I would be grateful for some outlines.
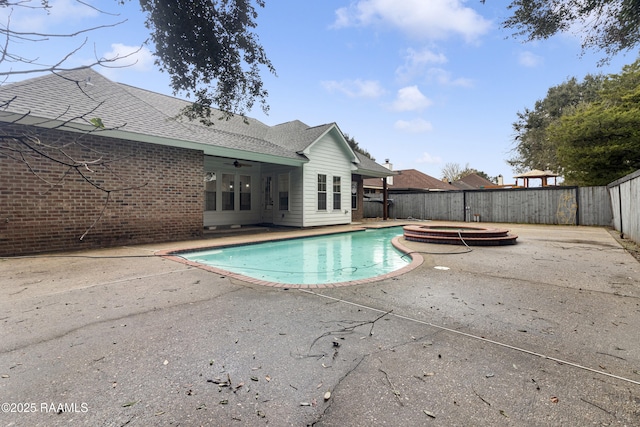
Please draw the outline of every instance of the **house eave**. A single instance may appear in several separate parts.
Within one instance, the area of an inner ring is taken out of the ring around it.
[[[291,158],[237,149],[191,141],[168,138],[130,132],[120,129],[99,129],[89,124],[73,123],[21,114],[6,112],[0,112],[0,122],[13,123],[20,125],[28,125],[48,129],[53,129],[84,134],[90,133],[97,136],[113,138],[160,145],[201,151],[206,155],[233,158],[239,158],[243,160],[260,162],[299,167],[308,162],[308,159],[302,156],[298,158]]]
[[[336,123],[332,123],[331,126],[310,144],[302,150],[297,152],[300,155],[308,156],[311,152],[311,148],[326,135],[333,131],[337,132],[350,154],[352,164],[359,165],[360,161],[357,156],[344,137],[344,136],[338,127]]]
[[[355,171],[354,169],[354,174],[361,175],[364,179],[373,178],[386,178],[398,175],[395,171],[389,171],[385,172],[374,170],[369,170],[358,168],[357,167]]]

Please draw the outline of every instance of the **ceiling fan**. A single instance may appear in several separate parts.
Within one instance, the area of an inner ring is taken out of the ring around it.
[[[244,167],[251,167],[254,165],[238,162],[240,161],[236,160],[232,163],[225,163],[225,165],[231,165],[237,168]]]

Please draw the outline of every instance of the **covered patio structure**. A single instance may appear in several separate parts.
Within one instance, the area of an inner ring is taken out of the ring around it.
[[[544,171],[535,169],[528,172],[514,176],[516,180],[515,185],[518,186],[518,180],[522,178],[524,182],[523,186],[527,188],[530,187],[530,179],[542,179],[541,186],[544,187],[549,186],[548,179],[553,178],[553,185],[557,185],[557,178],[559,175],[547,170]]]

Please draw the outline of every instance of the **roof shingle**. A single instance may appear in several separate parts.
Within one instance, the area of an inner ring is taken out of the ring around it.
[[[146,140],[153,139],[158,143],[174,141],[217,147],[265,156],[274,161],[278,158],[302,162],[308,160],[300,153],[336,124],[332,123],[311,127],[298,120],[274,126],[269,126],[255,119],[241,116],[225,116],[220,110],[213,110],[214,115],[218,114],[221,120],[214,120],[213,126],[207,126],[196,120],[191,121],[179,114],[190,102],[177,98],[114,82],[91,69],[79,69],[56,74],[51,74],[1,86],[0,91],[0,101],[9,101],[0,112],[0,120],[10,120],[13,114],[23,114],[55,123],[66,122],[70,125],[61,129],[74,130],[81,126],[91,129],[90,119],[100,118],[113,137],[113,130],[121,137],[131,139],[142,138]],[[387,169],[375,163],[369,167],[375,176]]]

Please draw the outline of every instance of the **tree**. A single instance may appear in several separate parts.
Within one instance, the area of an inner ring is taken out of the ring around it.
[[[218,108],[226,114],[245,114],[258,101],[264,111],[268,112],[267,95],[260,75],[261,67],[266,67],[270,72],[276,73],[252,29],[256,27],[257,14],[255,5],[264,8],[264,0],[195,0],[187,2],[168,0],[140,0],[141,9],[147,14],[146,25],[150,31],[155,48],[156,64],[169,74],[174,95],[180,93],[194,100],[193,106],[185,111],[186,116],[211,124],[212,105]],[[83,29],[65,34],[51,34],[13,31],[11,24],[11,12],[6,24],[0,27],[0,34],[5,40],[0,46],[0,64],[5,65],[14,62],[34,65],[29,69],[18,73],[56,72],[66,70],[67,60],[88,42],[87,38],[78,41],[78,47],[70,51],[53,64],[38,64],[37,58],[27,58],[15,50],[25,43],[35,43],[54,38],[76,38],[108,26],[118,26],[120,22],[98,27]],[[11,11],[20,8],[36,11],[48,11],[55,7],[46,0],[0,0],[0,9],[6,8]],[[96,58],[94,62],[82,67],[105,66],[120,58]],[[0,72],[0,76],[15,75],[18,71],[9,70]],[[96,9],[81,0],[74,0],[79,4]],[[126,0],[116,0],[122,4]]]
[[[187,117],[211,124],[212,105],[216,105],[226,115],[243,114],[251,108],[256,100],[260,102],[264,111],[269,110],[266,101],[267,94],[260,77],[260,66],[265,66],[273,73],[274,69],[251,29],[256,27],[257,14],[253,4],[264,7],[264,0],[195,0],[187,2],[178,2],[170,0],[140,0],[140,4],[147,15],[146,23],[156,47],[156,64],[170,75],[174,93],[181,92],[194,99],[194,104],[183,112]],[[29,113],[9,123],[0,123],[0,155],[24,164],[26,169],[47,187],[43,195],[63,186],[64,180],[76,178],[90,187],[105,194],[104,204],[99,214],[80,238],[81,241],[102,217],[114,194],[144,187],[146,183],[123,182],[115,171],[119,160],[108,153],[96,151],[82,139],[90,134],[106,130],[100,117],[93,116],[93,111],[89,110],[60,124],[40,122],[44,126],[52,129],[68,130],[74,128],[74,120],[81,120],[93,126],[92,130],[78,133],[70,139],[44,139],[37,133],[28,131],[19,124],[29,121]],[[0,26],[0,36],[4,39],[0,46],[0,76],[49,72],[69,81],[68,67],[68,60],[88,43],[87,35],[106,27],[119,25],[123,21],[61,34],[51,34],[33,31],[22,32],[12,29],[11,14],[20,7],[34,13],[49,12],[54,5],[47,0],[0,0],[0,10],[8,11],[6,23]],[[78,45],[53,63],[45,64],[21,54],[19,48],[25,43],[38,43],[55,38],[68,38],[78,41]],[[109,66],[122,57],[106,58],[95,57],[95,61],[78,68]],[[0,109],[6,109],[17,100],[13,99],[0,99]],[[94,9],[103,14],[111,15],[80,0],[75,0],[78,4]],[[82,89],[82,81],[73,81],[77,88]],[[18,70],[12,68],[14,63],[24,65]],[[61,107],[60,118],[66,113]],[[121,5],[126,0],[117,0]]]
[[[171,76],[171,85],[175,93],[181,92],[194,99],[194,105],[185,112],[192,118],[199,118],[210,125],[211,107],[215,106],[224,112],[244,115],[253,105],[255,100],[259,101],[264,112],[268,111],[266,100],[268,92],[264,89],[259,67],[263,66],[275,74],[274,68],[258,41],[257,35],[250,30],[256,27],[257,13],[252,0],[196,0],[185,2],[170,0],[140,0],[141,8],[148,13],[146,24],[151,31],[151,37],[155,45],[156,64]],[[259,7],[264,7],[264,0],[254,0]]]
[[[621,74],[609,76],[603,83],[603,88],[600,93],[600,99],[594,102],[582,105],[570,113],[564,115],[549,127],[548,133],[558,144],[558,157],[564,169],[565,182],[574,185],[605,185],[640,168],[640,59],[634,63],[624,67]]]
[[[470,167],[471,166],[467,163],[464,168],[457,163],[446,163],[442,171],[442,180],[449,182],[453,182],[461,179],[471,174],[476,174],[488,180],[493,182],[497,182],[497,178],[491,177],[484,172],[478,170]]]
[[[580,82],[574,77],[557,86],[550,88],[544,99],[536,101],[534,109],[526,109],[522,112],[517,112],[518,120],[512,124],[515,133],[514,140],[515,146],[513,150],[514,154],[507,162],[516,172],[525,172],[532,169],[549,170],[557,173],[561,173],[562,167],[557,157],[557,141],[547,135],[547,128],[564,114],[582,104],[596,100],[604,78],[602,75],[588,75]]]
[[[605,51],[604,63],[613,56],[624,51],[630,51],[640,43],[640,1],[636,0],[513,0],[507,7],[511,14],[503,23],[503,27],[515,31],[514,36],[525,36],[528,41],[547,39],[555,34],[573,31],[581,34],[583,51],[590,49]]]
[[[343,134],[345,139],[351,148],[355,151],[359,153],[364,155],[374,161],[376,161],[375,160],[367,150],[360,147],[357,141],[352,137],[347,134]]]
[[[87,44],[88,38],[78,41],[78,45],[66,54],[55,63],[47,64],[40,63],[37,58],[28,58],[13,48],[21,46],[25,43],[35,43],[47,41],[51,39],[62,39],[66,38],[77,40],[79,36],[85,36],[89,33],[97,31],[104,28],[117,26],[123,23],[124,21],[82,29],[67,33],[54,34],[31,31],[24,32],[12,30],[11,17],[15,9],[19,8],[28,9],[33,12],[44,11],[49,12],[51,8],[47,0],[41,0],[35,3],[31,0],[0,0],[0,10],[4,8],[10,9],[6,24],[0,26],[0,36],[5,40],[0,45],[0,65],[11,67],[11,64],[24,64],[29,68],[17,70],[10,68],[0,70],[0,76],[5,77],[18,74],[29,74],[47,72],[54,72],[66,71],[66,61]],[[112,58],[96,58],[94,62],[86,64],[83,68],[89,68],[95,66],[105,66],[124,57],[114,57]]]
[[[99,135],[103,132],[118,129],[117,127],[107,128],[99,117],[95,117],[95,111],[102,105],[102,101],[85,112],[62,120],[46,120],[38,119],[38,124],[47,130],[33,131],[23,126],[33,120],[29,111],[7,122],[0,122],[0,160],[7,158],[24,165],[25,169],[35,178],[34,191],[38,191],[41,196],[61,190],[68,181],[77,181],[88,187],[87,194],[95,190],[104,195],[104,204],[97,215],[79,238],[81,241],[93,229],[103,216],[111,200],[117,195],[146,187],[146,182],[132,182],[122,178],[121,169],[127,166],[119,165],[124,158],[116,157],[105,150],[99,150],[88,140],[93,135]],[[76,79],[67,78],[66,73],[58,78],[66,80],[84,93],[90,101],[92,97],[84,91]],[[9,106],[17,99],[15,97],[0,102],[0,112]],[[77,125],[78,120],[90,126],[88,130],[83,130]],[[68,131],[62,136],[55,132],[59,130]]]

